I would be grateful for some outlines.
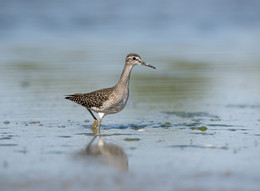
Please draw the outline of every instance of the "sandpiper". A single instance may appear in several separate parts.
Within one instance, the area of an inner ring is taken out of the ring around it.
[[[98,132],[100,135],[100,128],[101,122],[104,116],[108,114],[113,114],[122,111],[125,106],[129,96],[129,84],[130,76],[132,68],[136,65],[142,65],[150,67],[155,69],[155,67],[142,61],[141,57],[137,54],[132,53],[127,55],[125,62],[125,65],[120,78],[117,84],[111,88],[107,88],[98,90],[88,93],[77,93],[72,95],[68,95],[65,99],[68,99],[85,107],[90,113],[94,119],[94,121],[90,128],[93,130],[98,126]],[[92,112],[92,111],[96,112],[99,117],[99,121]]]

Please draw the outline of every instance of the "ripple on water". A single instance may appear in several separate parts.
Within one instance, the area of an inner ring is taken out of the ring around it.
[[[207,124],[207,126],[216,127],[234,127],[235,125],[221,124]],[[236,127],[238,127],[237,124]]]
[[[208,128],[205,126],[201,126],[199,127],[192,127],[189,129],[193,130],[206,131]]]
[[[60,151],[48,151],[47,154],[64,154],[64,152]]]
[[[211,144],[201,145],[195,145],[189,144],[191,145],[173,145],[169,147],[174,148],[181,148],[179,149],[191,148],[206,149],[219,149],[228,150],[228,147],[226,146],[217,147],[217,146]]]
[[[184,118],[188,118],[203,117],[218,118],[219,118],[218,116],[210,114],[207,112],[191,112],[175,111],[167,111],[162,113],[169,115],[174,115],[178,117]]]
[[[13,146],[18,146],[18,144],[0,144],[0,146],[6,147]]]
[[[71,138],[71,136],[59,136],[57,137],[64,138]]]
[[[140,141],[140,139],[138,138],[125,138],[124,140],[128,142],[136,141]]]
[[[11,137],[13,136],[7,136],[5,137],[1,137],[0,140],[8,140],[13,139]]]
[[[253,105],[239,104],[230,104],[225,107],[229,108],[233,108],[246,109],[248,108],[253,109],[260,109],[260,105]]]

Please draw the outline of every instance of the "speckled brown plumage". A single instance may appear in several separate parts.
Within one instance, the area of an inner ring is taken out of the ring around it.
[[[95,107],[100,108],[103,104],[104,102],[108,100],[110,95],[112,94],[113,90],[113,88],[106,88],[104,89],[103,89],[95,91],[88,93],[79,93],[71,95],[68,95],[68,96],[64,98],[67,99],[79,104],[89,109],[90,109],[93,107]]]

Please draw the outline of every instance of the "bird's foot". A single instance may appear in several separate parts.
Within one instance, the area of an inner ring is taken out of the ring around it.
[[[93,124],[90,126],[90,127],[94,134],[97,134],[97,129],[96,128],[98,124],[98,120],[94,120]]]

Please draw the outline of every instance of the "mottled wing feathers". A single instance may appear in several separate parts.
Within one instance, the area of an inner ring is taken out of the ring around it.
[[[109,99],[109,97],[112,93],[113,89],[111,88],[105,88],[107,89],[103,89],[88,93],[79,93],[72,95],[68,95],[68,96],[64,98],[67,99],[79,104],[87,108],[90,108],[95,107],[100,108],[103,104],[103,103]]]

